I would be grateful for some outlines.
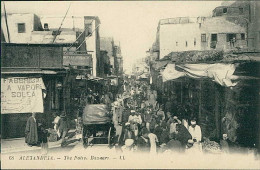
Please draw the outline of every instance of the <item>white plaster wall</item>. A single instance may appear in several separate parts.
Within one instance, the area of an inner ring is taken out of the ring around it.
[[[34,15],[32,14],[8,14],[7,17],[7,21],[9,30],[10,40],[11,43],[28,43],[31,39],[31,34],[34,28]],[[8,42],[8,40],[7,29],[4,15],[2,15],[1,18],[1,26],[3,30],[4,35],[7,42]],[[25,33],[18,33],[18,23],[25,23]]]
[[[86,37],[86,42],[87,50],[92,52],[89,53],[92,54],[93,64],[93,75],[95,78],[97,74],[96,72],[97,66],[96,45],[96,32],[94,30],[95,29],[97,25],[95,24],[97,24],[95,20],[92,23],[92,31],[94,31],[92,34],[92,36],[88,37]]]
[[[171,52],[187,51],[194,50],[200,50],[201,44],[200,45],[201,40],[200,38],[201,34],[199,28],[199,24],[195,23],[190,23],[186,24],[170,24],[160,25],[160,29],[159,34],[160,34],[159,38],[160,44],[160,59],[167,55]],[[194,45],[194,39],[196,39],[196,45]],[[188,44],[186,48],[186,40]],[[178,42],[178,45],[176,45],[176,42]]]

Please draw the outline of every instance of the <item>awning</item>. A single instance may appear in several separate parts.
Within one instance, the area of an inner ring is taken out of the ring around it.
[[[180,77],[187,76],[193,78],[210,78],[214,81],[222,86],[231,87],[236,85],[237,83],[236,82],[232,82],[232,80],[235,80],[239,77],[232,74],[235,72],[236,66],[237,65],[231,64],[224,64],[220,63],[212,64],[208,64],[202,63],[204,64],[186,64],[182,65],[168,64],[165,70],[161,71],[161,74],[163,78],[163,82],[170,80],[176,79]],[[178,68],[178,70],[175,69]]]
[[[1,70],[1,74],[44,74],[53,75],[58,73],[56,71],[48,70]]]

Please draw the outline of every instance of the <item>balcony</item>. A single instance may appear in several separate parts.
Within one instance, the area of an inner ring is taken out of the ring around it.
[[[1,52],[1,63],[3,68],[40,68],[59,69],[63,68],[63,55],[62,51],[63,47],[60,43],[60,45],[54,44],[19,44],[7,43],[9,44],[2,43],[1,46],[2,51]]]
[[[91,54],[87,54],[87,52],[85,51],[64,51],[63,54],[63,66],[79,66],[88,67],[92,67],[93,62],[92,60],[92,56]]]

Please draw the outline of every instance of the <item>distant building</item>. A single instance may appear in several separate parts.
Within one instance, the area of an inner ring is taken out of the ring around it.
[[[62,26],[61,33],[67,31],[74,31],[76,35],[77,39],[77,42],[75,38],[76,47],[70,47],[70,51],[78,51],[78,53],[83,52],[87,53],[92,55],[92,59],[93,65],[91,74],[95,77],[99,76],[102,77],[103,75],[103,68],[100,53],[100,38],[99,31],[100,21],[98,17],[96,16],[86,16],[82,17],[72,16],[67,16]],[[42,25],[49,29],[50,30],[57,30],[60,26],[61,22],[63,19],[63,17],[51,16],[43,16],[42,18],[41,16]]]
[[[164,19],[160,20],[158,27],[156,40],[155,45],[159,47],[159,57],[160,59],[172,52],[188,51],[197,50],[197,51],[206,50],[217,49],[222,50],[230,50],[238,48],[246,48],[246,39],[245,41],[246,33],[246,29],[241,26],[228,21],[223,18],[219,18],[209,17],[210,18],[202,17],[193,18],[181,17],[183,18],[178,18]]]
[[[253,51],[260,51],[260,2],[258,1],[234,1],[236,2],[228,3],[229,4],[224,3],[222,4],[223,6],[216,7],[213,11],[213,17],[220,17],[224,18],[229,21],[240,25],[247,29],[246,30],[248,35],[246,38],[248,46],[248,50]]]
[[[123,74],[123,59],[121,51],[120,42],[115,42],[114,45],[113,51],[114,61],[115,71],[115,75],[119,76]]]
[[[85,16],[84,19],[84,27],[86,34],[86,41],[87,49],[90,54],[92,54],[93,60],[93,75],[94,77],[98,76],[102,77],[103,76],[103,72],[102,71],[103,67],[101,59],[100,50],[100,40],[99,27],[101,23],[100,22],[99,18],[96,16]]]
[[[115,68],[114,57],[113,53],[114,47],[114,41],[112,37],[101,37],[100,40],[100,50],[102,51],[106,51],[107,53],[107,55],[109,58],[110,71],[113,76],[115,73]]]

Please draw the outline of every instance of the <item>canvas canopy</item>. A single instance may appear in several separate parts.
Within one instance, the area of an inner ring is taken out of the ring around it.
[[[108,110],[107,106],[103,104],[90,104],[85,107],[83,113],[83,123],[84,125],[95,124],[103,124],[111,122],[111,118],[109,117]]]
[[[164,82],[169,80],[173,80],[181,77],[186,76],[193,78],[210,78],[214,81],[222,86],[231,87],[235,86],[238,82],[232,82],[232,80],[236,80],[238,77],[234,75],[235,69],[236,68],[235,64],[224,64],[220,63],[212,64],[207,64],[204,63],[200,64],[182,64],[184,65],[168,64],[166,67],[161,73]]]

